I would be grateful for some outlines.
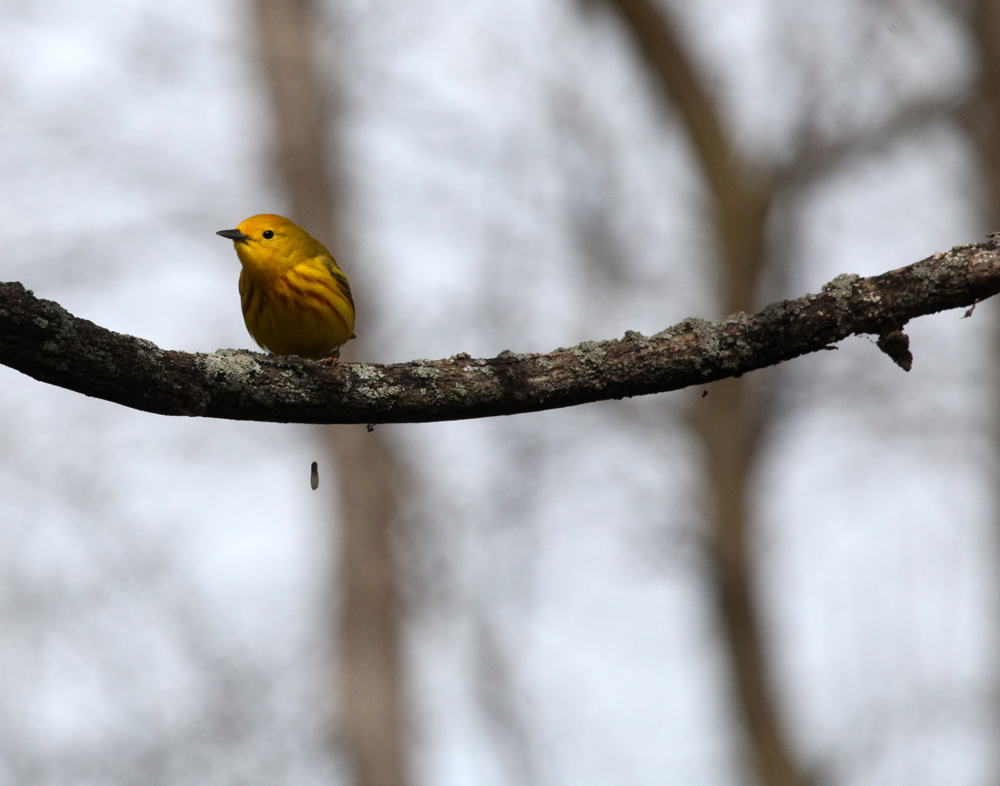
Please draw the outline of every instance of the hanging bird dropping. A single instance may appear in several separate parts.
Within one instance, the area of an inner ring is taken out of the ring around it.
[[[319,484],[318,463],[314,461],[311,465],[310,484],[312,489],[315,490],[317,489]]]

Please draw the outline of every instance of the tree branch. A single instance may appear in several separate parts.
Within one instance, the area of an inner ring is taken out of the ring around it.
[[[882,152],[907,134],[963,113],[970,104],[970,95],[922,96],[903,104],[891,115],[875,125],[850,131],[835,139],[823,139],[816,128],[805,129],[795,155],[788,165],[776,167],[773,178],[782,188],[806,186],[828,176],[850,159]]]
[[[958,247],[903,268],[868,278],[841,274],[816,294],[771,304],[753,315],[737,314],[719,323],[690,318],[649,338],[629,330],[623,339],[586,343],[544,354],[517,354],[507,351],[492,359],[475,359],[463,354],[440,360],[418,360],[392,365],[349,363],[328,366],[294,357],[275,357],[243,350],[220,350],[211,354],[166,351],[145,340],[113,332],[73,316],[53,301],[37,299],[19,283],[0,283],[0,362],[39,380],[144,411],[162,414],[276,422],[323,423],[374,423],[442,421],[515,414],[669,391],[739,375],[825,348],[853,334],[891,335],[915,317],[973,304],[1000,292],[1000,242],[993,237],[989,242]]]
[[[664,91],[681,115],[695,152],[712,189],[718,195],[727,194],[735,185],[742,194],[746,172],[740,171],[745,164],[731,145],[716,105],[704,88],[705,80],[699,77],[697,66],[681,44],[682,39],[675,28],[669,15],[653,0],[612,0],[612,4],[623,15],[628,26]]]

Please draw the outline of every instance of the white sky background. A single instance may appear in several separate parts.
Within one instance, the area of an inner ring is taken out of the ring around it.
[[[321,451],[312,428],[159,418],[65,392],[0,369],[0,782],[191,783],[331,783],[339,772],[323,741],[332,484],[308,491],[308,465]],[[484,422],[383,428],[401,440],[422,490],[398,543],[407,568],[414,763],[422,784],[725,784],[737,782],[737,744],[728,716],[726,681],[698,546],[697,453],[677,420],[699,390],[631,402]],[[710,240],[700,216],[701,189],[680,135],[652,94],[621,30],[602,12],[555,2],[396,3],[354,2],[338,15],[347,94],[352,251],[344,270],[366,269],[381,323],[358,323],[383,360],[549,349],[636,329],[652,333],[689,315],[714,316],[706,267]],[[986,305],[969,321],[952,312],[911,325],[915,370],[904,375],[863,338],[788,365],[782,418],[760,480],[760,556],[780,687],[799,749],[841,784],[977,784],[995,774],[996,564],[986,340],[992,316]],[[282,211],[267,174],[267,120],[251,66],[245,11],[237,2],[52,2],[0,2],[0,198],[6,223],[0,273],[104,326],[192,352],[251,345],[238,310],[236,254],[213,233],[257,212]],[[781,2],[694,3],[683,18],[751,150],[783,156],[802,94],[819,93],[825,128],[862,127],[908,95],[958,90],[968,71],[959,30],[930,5],[889,6],[874,23],[867,6],[832,0],[801,9]],[[977,237],[970,155],[953,128],[936,125],[846,169],[804,196],[795,216],[793,295],[814,290],[838,272],[877,273]],[[814,65],[809,85],[788,65],[802,55]]]

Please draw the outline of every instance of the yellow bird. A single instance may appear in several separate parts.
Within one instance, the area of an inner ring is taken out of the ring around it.
[[[222,230],[215,234],[232,240],[242,266],[239,285],[243,315],[248,332],[259,346],[277,355],[297,355],[310,359],[328,358],[331,363],[339,357],[340,347],[354,336],[355,309],[348,280],[326,248],[293,222],[278,215],[262,214],[245,219],[236,229]]]

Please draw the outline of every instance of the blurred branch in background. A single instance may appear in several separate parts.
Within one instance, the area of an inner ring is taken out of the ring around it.
[[[390,548],[390,530],[399,509],[401,462],[381,433],[367,433],[359,427],[323,431],[336,459],[340,511],[342,560],[340,574],[339,678],[340,716],[358,786],[401,786],[406,783],[405,764],[404,716],[395,569]],[[329,147],[337,138],[337,112],[330,112],[327,91],[337,76],[319,73],[316,33],[318,11],[309,0],[254,0],[260,49],[275,120],[277,162],[293,218],[342,256],[348,245],[340,229],[341,172],[337,171],[338,149]],[[364,275],[346,263],[358,292],[365,292]],[[361,311],[359,333],[364,341],[366,313]],[[349,349],[358,353],[358,340]]]

